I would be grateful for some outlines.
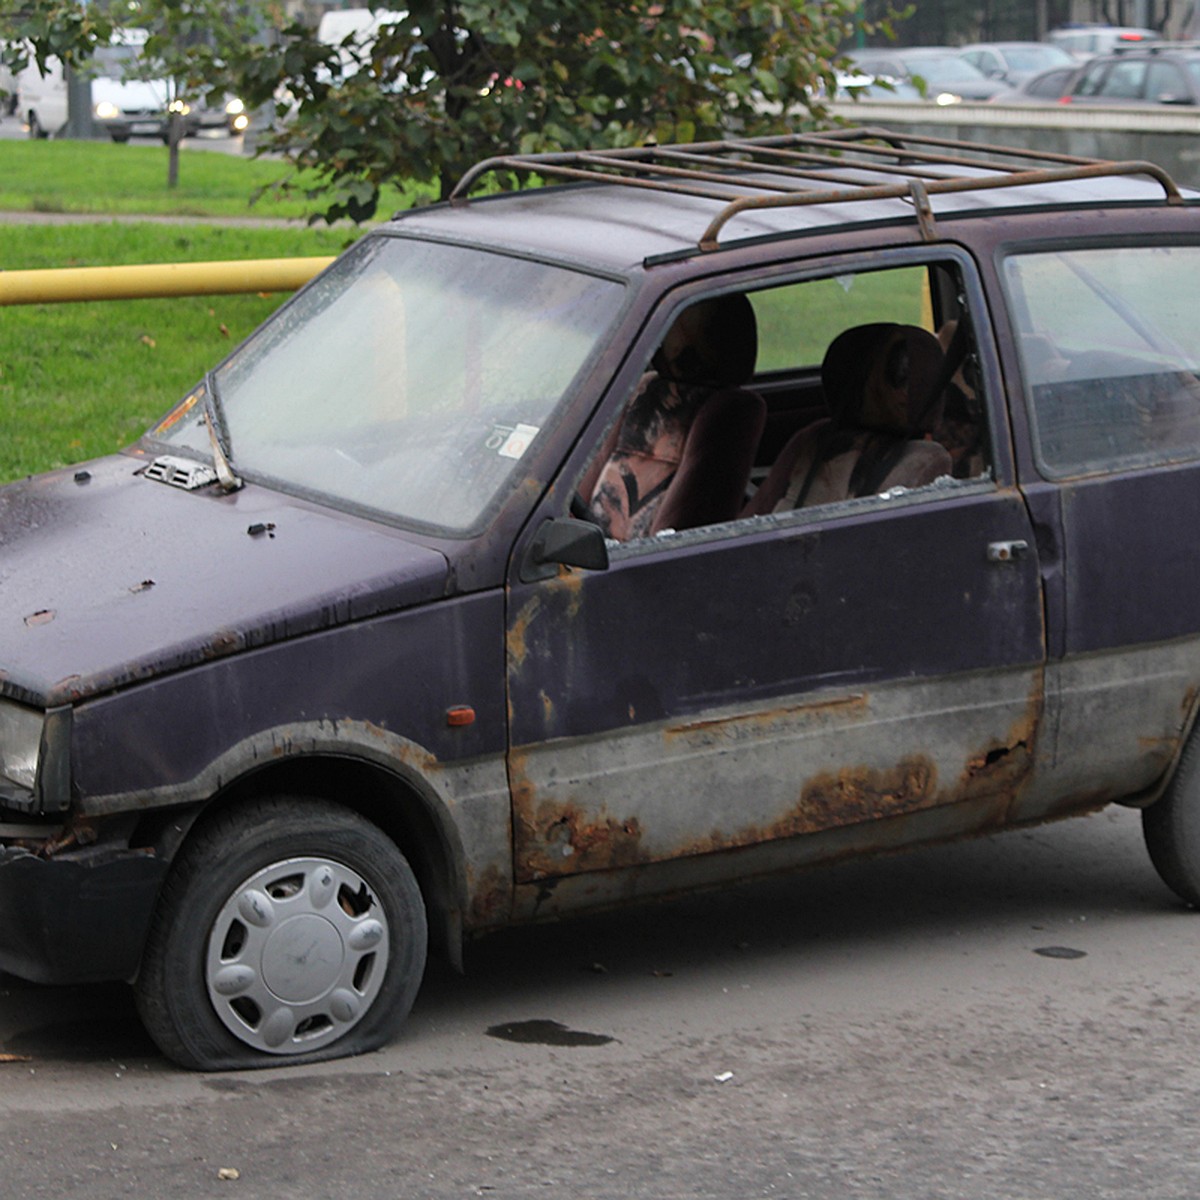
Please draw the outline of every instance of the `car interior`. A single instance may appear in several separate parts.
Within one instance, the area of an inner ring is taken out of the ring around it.
[[[938,481],[982,478],[988,471],[987,438],[975,344],[958,274],[952,265],[942,263],[809,280],[744,294],[730,293],[697,302],[681,311],[636,391],[580,481],[581,511],[616,542],[798,509],[921,488]]]

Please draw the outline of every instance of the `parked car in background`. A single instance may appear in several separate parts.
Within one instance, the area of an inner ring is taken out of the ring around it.
[[[909,83],[916,87],[927,100],[940,104],[987,100],[1004,86],[1002,82],[988,78],[955,49],[923,47],[855,50],[845,55],[857,71],[869,76],[884,77]]]
[[[1019,85],[997,92],[988,103],[1015,105],[1043,105],[1059,103],[1080,68],[1078,61],[1072,60],[1069,65],[1054,67],[1026,78]]]
[[[66,123],[68,116],[67,88],[61,62],[56,58],[49,58],[44,72],[32,61],[14,76],[15,94],[12,101],[14,114],[22,120],[30,138],[45,138],[57,133]]]
[[[1081,67],[1062,98],[1062,102],[1076,105],[1105,104],[1143,106],[1166,105],[1194,106],[1200,103],[1200,44],[1158,42],[1123,50],[1114,54],[1094,57]]]
[[[201,97],[186,103],[191,126],[197,131],[213,131],[222,130],[232,134],[243,133],[249,124],[249,117],[245,110],[245,105],[239,98],[231,97],[219,102],[210,102]]]
[[[18,95],[16,74],[8,67],[0,64],[0,117],[14,115],[18,106]]]
[[[47,984],[130,980],[145,1024],[167,1056],[196,1069],[287,1065],[375,1049],[397,1033],[420,986],[428,949],[459,963],[465,937],[871,853],[1030,825],[1123,803],[1141,808],[1152,863],[1183,902],[1200,905],[1200,231],[1200,199],[1145,163],[1113,164],[857,129],[759,140],[491,159],[467,174],[448,203],[408,210],[368,233],[191,388],[128,450],[0,487],[0,970]],[[493,170],[531,185],[495,194]]]
[[[98,48],[88,67],[90,79],[94,121],[114,142],[125,143],[135,136],[145,136],[168,140],[172,113],[178,113],[182,121],[182,134],[187,136],[199,128],[199,122],[188,105],[177,99],[173,82],[167,79],[141,78],[138,72],[138,64],[147,35],[143,29],[116,30],[109,45]]]
[[[1050,43],[1014,41],[1010,42],[980,43],[964,46],[959,53],[988,78],[999,80],[1011,86],[1016,86],[1034,75],[1056,67],[1073,67],[1078,65],[1076,60],[1066,51]]]
[[[833,99],[840,102],[856,102],[921,101],[923,97],[920,91],[910,82],[856,73],[838,73],[837,86]]]
[[[1086,59],[1096,55],[1110,53],[1120,46],[1141,44],[1160,40],[1161,36],[1157,31],[1148,28],[1115,26],[1099,24],[1072,24],[1050,31],[1045,39],[1048,43],[1059,47],[1080,59]]]

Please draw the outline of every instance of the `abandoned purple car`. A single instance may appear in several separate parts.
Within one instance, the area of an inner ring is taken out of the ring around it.
[[[303,289],[126,452],[0,489],[0,969],[38,982],[131,981],[150,1034],[175,1062],[204,1070],[303,1062],[374,1049],[396,1035],[418,991],[428,949],[458,963],[465,939],[488,930],[846,857],[1054,819],[1117,802],[1143,807],[1146,839],[1159,874],[1185,902],[1200,904],[1200,780],[1195,723],[1200,683],[1200,201],[1147,163],[1101,163],[858,130],[702,145],[491,160],[470,173],[449,203],[406,213],[366,236]],[[479,197],[474,185],[496,175],[543,184]]]

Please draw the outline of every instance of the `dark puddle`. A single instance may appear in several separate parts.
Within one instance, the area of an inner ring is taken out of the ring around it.
[[[1062,946],[1047,946],[1034,949],[1034,953],[1045,957],[1061,959],[1078,959],[1087,956],[1086,952],[1080,950]]]
[[[487,1029],[488,1036],[516,1043],[567,1047],[604,1045],[615,1040],[610,1036],[572,1030],[556,1021],[536,1019],[526,1021],[496,1025]]]

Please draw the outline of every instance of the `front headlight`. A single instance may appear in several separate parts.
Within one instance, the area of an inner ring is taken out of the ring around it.
[[[23,788],[32,790],[36,779],[44,719],[44,713],[0,700],[0,777]]]
[[[110,120],[119,116],[120,111],[117,105],[111,101],[103,100],[96,104],[95,109],[95,114],[98,119],[105,120]]]

